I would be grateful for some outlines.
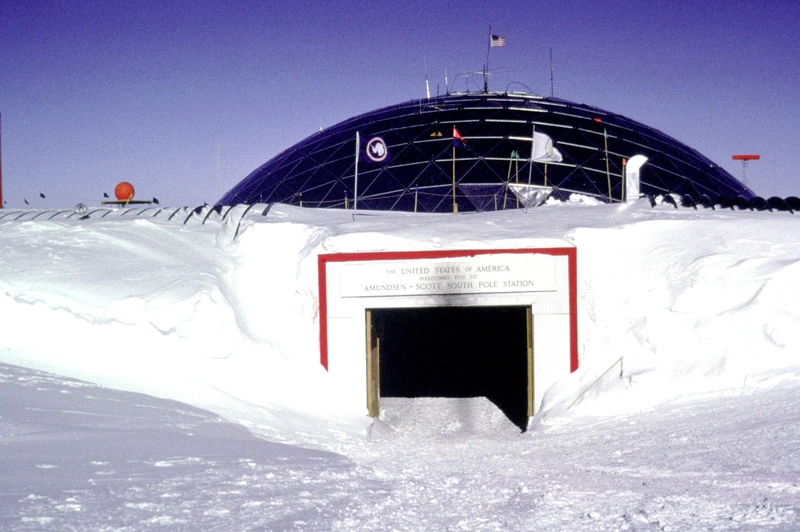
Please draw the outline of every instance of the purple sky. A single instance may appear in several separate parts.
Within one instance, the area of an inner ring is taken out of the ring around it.
[[[800,10],[793,1],[593,1],[589,0],[488,2],[480,0],[366,2],[282,1],[102,1],[6,0],[0,3],[0,103],[5,207],[24,207],[23,199],[40,208],[71,207],[80,201],[94,206],[123,179],[135,184],[138,199],[160,198],[162,204],[192,206],[215,200],[259,165],[319,129],[373,109],[425,96],[424,71],[426,62],[432,93],[444,92],[445,70],[453,91],[481,89],[481,80],[463,74],[480,70],[485,61],[488,29],[507,38],[507,47],[492,49],[490,89],[550,94],[549,49],[554,49],[555,96],[618,113],[656,128],[693,147],[741,179],[741,164],[730,159],[733,153],[759,153],[762,159],[750,164],[747,181],[762,197],[800,195]],[[216,177],[217,149],[220,161],[219,183]]]

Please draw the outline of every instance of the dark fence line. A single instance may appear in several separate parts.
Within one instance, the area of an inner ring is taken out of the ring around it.
[[[155,207],[139,207],[118,209],[106,207],[100,207],[91,209],[79,208],[72,210],[59,209],[47,210],[0,210],[0,223],[14,221],[24,222],[29,221],[44,221],[75,220],[84,221],[120,218],[153,218],[185,224],[192,222],[203,224],[210,220],[224,222],[228,216],[232,215],[231,211],[238,206],[213,206],[205,204],[194,208],[190,207],[167,208]],[[259,205],[241,205],[242,212],[240,219],[250,212],[256,206],[263,207],[259,210],[255,210],[262,216],[266,216],[271,206],[267,203]]]
[[[109,216],[122,218],[143,217],[154,218],[186,224],[193,222],[204,224],[210,220],[224,222],[237,207],[241,207],[239,222],[252,211],[258,216],[266,217],[273,204],[242,204],[230,206],[204,204],[196,207],[163,208],[150,206],[118,209],[103,207],[90,209],[16,210],[0,209],[0,223],[14,221],[54,221],[70,219],[83,221],[104,219]],[[782,198],[775,196],[766,199],[758,196],[748,199],[742,196],[730,197],[722,197],[713,202],[706,194],[696,199],[689,195],[667,194],[657,196],[648,194],[644,196],[652,206],[669,205],[675,208],[709,209],[714,210],[788,212],[792,214],[800,210],[800,198],[793,196]],[[367,209],[363,212],[377,212]],[[314,208],[308,204],[306,208]]]
[[[715,203],[706,194],[696,199],[689,195],[680,195],[666,194],[658,197],[648,194],[647,197],[652,207],[656,207],[659,203],[671,205],[675,208],[681,207],[698,209],[698,207],[709,208],[713,210],[720,209],[760,211],[777,211],[793,213],[800,210],[800,198],[793,196],[782,198],[774,196],[767,199],[757,196],[747,199],[742,196],[730,197],[721,197]]]

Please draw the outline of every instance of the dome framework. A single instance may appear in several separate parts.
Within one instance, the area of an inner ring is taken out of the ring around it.
[[[717,202],[740,196],[748,200],[755,196],[747,187],[695,150],[654,129],[627,118],[593,107],[558,99],[519,93],[464,93],[406,102],[357,116],[308,137],[255,170],[220,199],[221,205],[281,202],[309,207],[434,212],[502,210],[527,205],[523,191],[527,185],[543,187],[556,198],[565,199],[574,193],[592,196],[607,202],[621,202],[625,193],[623,181],[625,161],[638,154],[648,158],[640,170],[640,193],[656,196],[669,193]],[[550,157],[535,161],[540,139],[549,139]]]

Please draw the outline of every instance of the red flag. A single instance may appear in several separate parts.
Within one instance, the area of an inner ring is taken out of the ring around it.
[[[465,140],[458,131],[454,125],[453,130],[453,136],[454,142],[456,146],[462,146],[466,144]]]

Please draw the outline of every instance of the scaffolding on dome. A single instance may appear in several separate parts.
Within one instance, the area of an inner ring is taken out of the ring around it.
[[[519,93],[489,93],[452,94],[407,102],[360,115],[312,135],[259,167],[220,199],[218,205],[282,202],[306,207],[423,212],[465,212],[531,207],[529,186],[535,186],[562,201],[574,193],[591,196],[606,202],[623,202],[626,160],[639,154],[648,158],[640,173],[640,194],[655,196],[671,194],[696,198],[707,197],[713,202],[741,196],[747,201],[756,195],[744,185],[695,150],[654,129],[626,118],[594,107],[558,99]],[[542,149],[549,149],[553,157],[536,155]],[[550,140],[549,147],[538,144],[540,137]]]

